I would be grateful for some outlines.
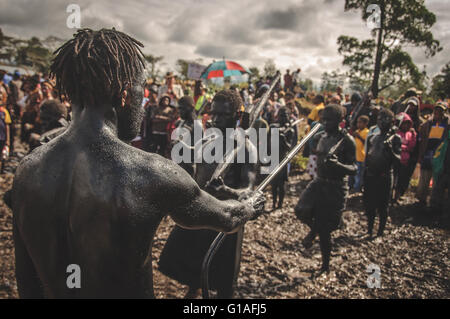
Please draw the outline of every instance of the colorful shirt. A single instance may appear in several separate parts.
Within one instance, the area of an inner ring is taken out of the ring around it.
[[[414,150],[416,144],[416,140],[417,136],[415,131],[416,130],[412,129],[405,132],[404,132],[400,130],[396,133],[401,137],[402,142],[401,151],[401,164],[403,165],[407,165],[409,161],[410,157],[410,153]]]
[[[428,141],[427,145],[421,165],[422,165],[422,168],[431,169],[431,164],[434,153],[436,149],[439,145],[442,142],[447,123],[443,121],[439,123],[432,121],[428,137]]]
[[[9,113],[7,109],[1,106],[0,107],[0,139],[1,141],[5,141],[6,139],[6,135],[7,125],[11,124],[11,119]]]
[[[365,158],[365,148],[364,150],[365,141],[368,135],[370,129],[366,128],[361,130],[356,130],[356,133],[360,135],[364,140],[364,141],[357,137],[353,138],[355,139],[356,147],[356,161],[359,162],[364,162]]]
[[[324,104],[322,103],[321,103],[313,109],[309,115],[308,118],[313,121],[318,121],[319,119],[319,111],[325,108]]]

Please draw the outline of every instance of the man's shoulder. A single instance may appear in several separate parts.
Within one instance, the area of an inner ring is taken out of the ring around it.
[[[44,167],[51,164],[61,160],[61,156],[55,156],[53,160],[51,150],[59,143],[51,142],[47,143],[36,148],[22,159],[17,167],[14,179],[14,184],[21,180],[26,181],[26,185],[33,186],[33,180],[39,177],[39,172],[44,171]],[[43,187],[40,184],[39,187]]]
[[[351,136],[347,130],[342,130],[341,133],[343,136],[343,138],[347,145],[354,147],[356,147],[356,143],[354,137],[352,135]]]
[[[123,169],[130,171],[135,178],[145,182],[154,184],[159,183],[171,182],[180,178],[185,178],[184,173],[185,171],[177,164],[175,162],[155,153],[151,153],[126,145],[130,148],[125,152],[121,152],[121,158],[118,160],[122,163],[125,163]]]

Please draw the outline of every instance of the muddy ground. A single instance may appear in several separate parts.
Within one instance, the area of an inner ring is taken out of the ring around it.
[[[246,224],[242,255],[241,270],[235,294],[236,298],[436,298],[450,298],[449,251],[449,229],[441,225],[436,217],[432,216],[426,211],[417,207],[413,194],[409,192],[400,206],[392,207],[385,235],[369,242],[365,237],[367,221],[363,211],[361,194],[352,194],[349,199],[347,209],[343,215],[343,227],[333,233],[333,247],[331,263],[331,272],[314,280],[310,279],[312,273],[320,267],[321,255],[317,241],[308,251],[302,247],[301,241],[308,231],[308,227],[302,224],[293,213],[298,196],[307,183],[307,177],[299,172],[290,178],[284,208],[270,212],[271,195],[267,192],[268,200],[266,206],[268,213]],[[17,298],[18,294],[14,273],[14,251],[12,237],[12,214],[1,198],[0,203],[0,298]],[[159,227],[154,243],[153,256],[155,293],[157,298],[182,298],[188,288],[162,275],[157,269],[157,259],[174,224],[167,216]],[[0,175],[0,198],[11,187],[14,169],[26,151],[21,144],[17,145],[18,156],[13,156],[7,164],[5,173]],[[381,280],[381,288],[368,288],[367,283],[368,276],[367,267],[371,264],[379,265]]]

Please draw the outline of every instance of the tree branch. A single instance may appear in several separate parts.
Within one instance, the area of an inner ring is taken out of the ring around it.
[[[390,83],[386,85],[379,89],[379,93],[380,92],[387,88],[391,86],[396,82],[394,78],[393,81]],[[397,82],[400,82],[402,78],[399,78],[401,79]]]

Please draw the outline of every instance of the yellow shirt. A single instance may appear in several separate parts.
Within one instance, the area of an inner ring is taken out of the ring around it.
[[[3,107],[0,107],[0,112],[4,112],[5,114],[5,123],[7,124],[11,124],[12,122],[10,116],[10,115],[7,109]]]
[[[438,124],[434,125],[432,125],[429,135],[429,139],[441,139],[444,132],[444,126],[441,126]]]
[[[319,119],[319,114],[318,114],[320,110],[324,109],[325,107],[323,103],[321,103],[313,109],[309,115],[308,118],[312,120],[313,121],[318,121]]]
[[[356,149],[356,161],[359,162],[364,162],[365,158],[364,141],[362,141],[357,137],[355,137]],[[362,130],[356,130],[356,134],[357,133],[365,140],[367,137],[369,130],[370,129],[366,128]]]

